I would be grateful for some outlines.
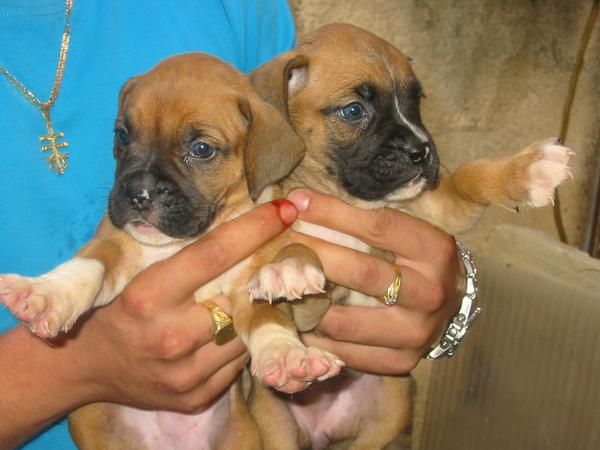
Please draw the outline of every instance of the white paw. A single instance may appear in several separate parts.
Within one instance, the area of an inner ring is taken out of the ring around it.
[[[540,158],[532,163],[529,169],[529,179],[526,187],[529,198],[527,204],[534,207],[542,207],[554,203],[554,193],[556,188],[565,181],[574,178],[568,167],[568,162],[574,154],[570,149],[558,143],[556,139],[550,139],[541,143],[539,149]]]
[[[297,258],[289,257],[277,263],[271,263],[264,266],[256,273],[252,276],[248,284],[248,290],[251,300],[260,299],[268,300],[270,302],[276,299],[296,300],[301,298],[305,295],[323,293],[325,285],[325,276],[320,268],[310,263],[304,262]]]
[[[51,338],[56,336],[61,329],[65,331],[69,329],[72,324],[73,320],[68,323],[68,305],[60,299],[51,283],[46,283],[40,278],[28,278],[15,275],[3,275],[0,279],[0,302],[6,306],[15,316],[35,334],[43,338]]]
[[[306,347],[299,342],[274,339],[270,345],[252,355],[251,371],[262,383],[281,392],[292,393],[302,391],[314,381],[322,381],[337,375],[345,364],[334,355],[315,347]]]
[[[4,304],[21,322],[30,328],[32,332],[43,338],[53,338],[61,331],[67,332],[79,317],[92,307],[102,285],[104,268],[99,261],[77,257],[58,266],[51,271],[41,276],[34,278],[29,278],[16,275],[0,275],[0,303]]]

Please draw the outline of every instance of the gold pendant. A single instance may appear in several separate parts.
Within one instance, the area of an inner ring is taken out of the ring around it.
[[[69,156],[67,152],[61,152],[60,149],[67,147],[68,143],[67,141],[61,142],[57,142],[57,140],[63,138],[64,134],[61,132],[55,133],[50,120],[49,109],[43,110],[42,111],[45,120],[48,133],[39,137],[40,142],[48,141],[48,144],[39,146],[42,152],[47,151],[51,152],[47,159],[48,161],[50,170],[55,172],[60,175],[63,175],[65,170],[68,166],[68,158]]]

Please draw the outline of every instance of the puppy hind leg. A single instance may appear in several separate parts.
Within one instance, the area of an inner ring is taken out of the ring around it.
[[[118,414],[119,405],[108,403],[94,403],[84,406],[76,410],[69,415],[68,422],[69,431],[78,449],[83,450],[148,450],[147,446],[143,443],[142,437],[128,429],[126,426],[120,425],[117,418]]]
[[[370,412],[362,421],[357,436],[352,443],[348,446],[348,450],[375,450],[379,449],[400,450],[409,450],[411,446],[412,416],[413,412],[414,381],[410,375],[401,377],[382,377],[381,384],[376,393],[377,399],[374,410]]]
[[[215,450],[229,450],[233,449],[240,450],[262,450],[263,448],[258,427],[250,412],[248,403],[244,396],[242,382],[243,373],[230,389],[230,414],[225,429],[215,447]]]
[[[337,375],[344,363],[334,355],[315,347],[306,347],[299,338],[298,328],[303,330],[313,326],[329,306],[325,296],[315,303],[309,299],[308,304],[315,305],[316,313],[301,308],[296,314],[299,324],[294,323],[294,314],[290,303],[284,301],[272,306],[271,301],[276,298],[283,298],[288,300],[301,299],[307,295],[324,293],[325,278],[318,258],[314,252],[303,245],[291,244],[278,250],[276,255],[270,264],[259,266],[248,284],[248,290],[253,301],[247,301],[247,293],[238,291],[235,297],[241,300],[234,302],[234,321],[236,329],[248,348],[252,361],[251,366],[252,374],[258,377],[264,383],[282,392],[290,393],[299,392],[316,380],[320,381]],[[257,301],[256,298],[267,298],[269,302]],[[272,273],[265,277],[265,269]],[[256,290],[260,295],[252,294]]]
[[[300,437],[300,431],[291,412],[285,402],[275,393],[263,385],[253,380],[252,388],[249,399],[249,403],[250,411],[257,425],[261,437],[262,445],[264,450],[298,450],[305,447],[300,447],[299,443]]]
[[[264,383],[282,392],[290,393],[299,392],[316,380],[320,381],[337,375],[344,364],[336,356],[315,347],[306,347],[301,341],[296,327],[293,321],[290,305],[284,302],[275,306],[265,302],[251,302],[247,301],[234,301],[234,321],[237,332],[246,345],[251,357],[251,373]]]

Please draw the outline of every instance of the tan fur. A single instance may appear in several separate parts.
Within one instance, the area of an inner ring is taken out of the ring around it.
[[[542,158],[543,143],[535,143],[518,154],[504,158],[468,162],[453,173],[444,175],[435,189],[425,191],[415,198],[393,203],[363,201],[351,196],[326,169],[331,162],[327,147],[331,139],[343,137],[344,142],[359,139],[360,130],[342,125],[340,121],[330,120],[325,111],[333,106],[344,105],[357,100],[356,86],[364,82],[380,88],[378,92],[390,92],[392,83],[401,86],[416,78],[405,56],[391,44],[365,30],[346,24],[334,24],[325,26],[307,35],[294,50],[284,53],[251,73],[251,79],[258,92],[282,112],[306,144],[306,156],[293,173],[283,181],[284,193],[299,187],[307,187],[326,194],[334,195],[356,206],[369,208],[387,206],[402,209],[431,222],[451,233],[462,232],[472,227],[491,203],[511,208],[531,201],[527,189],[531,176],[529,172],[532,164]],[[382,377],[380,386],[371,394],[379,398],[375,408],[363,415],[370,419],[356,421],[352,427],[341,426],[330,434],[330,443],[337,448],[364,449],[384,448],[411,423],[411,377]],[[252,398],[251,409],[263,433],[276,443],[272,448],[305,448],[310,445],[307,436],[301,436],[291,414],[285,414],[280,397],[259,386]],[[276,425],[262,416],[265,412],[278,410]],[[338,287],[329,293],[343,299]],[[309,394],[302,392],[295,395],[298,400]],[[302,328],[302,318],[297,316],[298,326]]]
[[[464,163],[454,173],[442,174],[439,185],[436,189],[424,191],[415,201],[407,202],[404,206],[407,211],[414,215],[437,225],[450,233],[463,233],[475,225],[487,207],[493,204],[514,210],[524,203],[528,201],[528,194],[524,185],[529,178],[528,171],[532,164],[540,159],[540,142],[536,142],[514,155],[489,159],[481,159]]]
[[[228,66],[212,58],[191,54],[172,58],[160,64],[146,74],[134,78],[127,83],[120,94],[119,122],[126,121],[136,136],[137,146],[131,146],[131,152],[157,152],[153,157],[168,158],[183,174],[185,170],[180,154],[178,142],[189,125],[201,126],[220,148],[228,148],[233,154],[226,162],[211,168],[210,174],[193,180],[196,188],[209,198],[219,200],[221,207],[211,226],[215,226],[250,209],[254,200],[266,186],[274,183],[293,169],[303,155],[303,145],[277,111],[257,96],[248,80]],[[105,219],[99,227],[96,237],[80,251],[80,256],[100,261],[106,270],[104,290],[118,295],[119,281],[128,280],[150,263],[140,243]],[[278,249],[287,241],[281,236],[259,251],[233,280],[224,275],[224,293],[230,297],[234,305],[234,322],[239,335],[246,341],[254,329],[265,323],[277,324],[295,331],[289,305],[274,308],[266,303],[249,303],[245,285],[250,273],[275,256]],[[93,404],[75,411],[70,417],[70,428],[77,446],[86,449],[143,449],[139,432],[124,426],[119,417],[122,406],[104,404]],[[260,438],[246,405],[240,382],[236,382],[229,390],[231,414],[217,447],[221,449],[261,449]],[[187,240],[174,244],[171,253],[192,241]],[[173,101],[173,94],[184,92],[181,102]],[[204,286],[205,291],[210,293],[210,286]]]

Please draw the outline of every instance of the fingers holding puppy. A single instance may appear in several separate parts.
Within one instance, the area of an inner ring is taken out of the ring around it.
[[[295,220],[297,212],[293,204],[284,200],[261,205],[231,221],[223,223],[171,257],[153,264],[132,280],[123,295],[133,292],[137,295],[129,302],[136,314],[153,314],[153,308],[168,304],[183,304],[196,290],[252,254],[263,245],[284,231]]]
[[[292,233],[292,239],[307,245],[318,254],[328,278],[335,283],[374,297],[383,297],[399,270],[401,281],[397,304],[390,307],[383,305],[377,308],[349,307],[331,307],[318,328],[333,339],[320,342],[325,349],[337,354],[351,366],[374,373],[389,373],[390,369],[377,354],[386,348],[401,357],[401,367],[414,367],[433,341],[437,338],[447,320],[458,309],[459,287],[464,279],[454,239],[432,225],[398,211],[386,208],[371,210],[362,210],[337,199],[305,190],[292,192],[289,198],[299,210],[298,219],[331,229],[356,238],[376,248],[393,253],[392,261],[296,232]],[[368,352],[364,346],[380,350]]]
[[[417,309],[438,310],[443,300],[443,294],[436,291],[436,286],[428,284],[428,278],[415,268],[408,266],[400,267],[384,259],[301,233],[291,232],[291,238],[296,242],[301,243],[314,250],[325,268],[328,280],[337,284],[373,297],[382,298],[399,272],[401,279],[397,305],[410,309]]]
[[[323,262],[328,278],[336,283],[372,296],[383,296],[399,271],[402,279],[400,289],[400,306],[436,313],[454,299],[457,306],[457,286],[463,277],[454,239],[433,225],[396,210],[385,208],[366,210],[354,207],[336,198],[304,190],[292,192],[290,198],[298,210],[298,219],[331,229],[356,238],[378,249],[392,252],[393,262],[359,251],[344,247],[343,238],[332,238],[336,243],[328,242],[299,233],[292,233],[292,238],[307,245],[315,250]]]
[[[393,252],[409,261],[420,261],[428,257],[432,249],[432,244],[440,245],[444,243],[453,246],[453,240],[445,233],[429,223],[390,208],[381,208],[369,210],[355,207],[337,198],[302,189],[294,191],[289,197],[298,210],[300,220],[317,224],[355,237],[376,248],[388,250]]]
[[[219,347],[214,343],[211,316],[208,308],[194,302],[193,292],[198,288],[253,252],[266,242],[284,231],[296,215],[294,206],[289,202],[282,204],[264,204],[237,218],[234,222],[221,225],[175,255],[144,270],[125,288],[117,300],[91,314],[78,332],[85,338],[74,340],[88,347],[80,353],[94,355],[90,363],[90,379],[101,380],[93,385],[102,391],[95,397],[120,402],[125,398],[133,404],[143,407],[187,411],[200,409],[230,384],[247,359],[244,346],[239,337]],[[212,299],[222,309],[231,316],[232,306],[227,298],[220,296]],[[216,249],[224,250],[218,257],[210,258]],[[115,355],[114,348],[122,349]]]

